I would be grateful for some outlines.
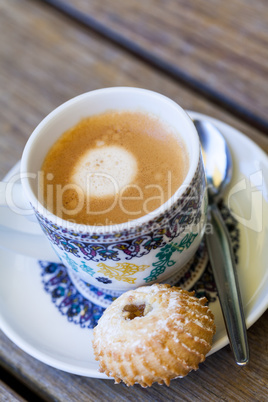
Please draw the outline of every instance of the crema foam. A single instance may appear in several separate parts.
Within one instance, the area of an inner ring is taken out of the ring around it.
[[[177,131],[160,120],[155,116],[140,112],[131,112],[127,111],[119,112],[112,111],[101,114],[87,117],[63,134],[55,143],[49,151],[42,165],[43,181],[40,185],[41,200],[46,208],[61,218],[79,223],[93,225],[109,225],[127,222],[148,214],[166,202],[182,184],[187,173],[189,161],[185,145]]]

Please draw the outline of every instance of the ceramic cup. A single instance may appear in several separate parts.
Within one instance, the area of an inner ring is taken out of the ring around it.
[[[125,87],[101,89],[83,94],[65,103],[54,110],[39,124],[30,137],[23,152],[20,175],[23,189],[17,184],[8,192],[19,201],[13,203],[24,212],[26,208],[17,204],[22,203],[23,193],[33,209],[38,222],[54,251],[65,266],[73,271],[84,281],[104,290],[112,290],[122,292],[140,286],[167,280],[179,271],[192,257],[200,244],[205,228],[205,218],[207,199],[204,169],[197,132],[193,123],[185,111],[175,102],[160,94],[143,89]],[[183,184],[167,202],[151,213],[131,222],[107,226],[91,226],[73,223],[64,220],[52,214],[38,200],[38,173],[48,151],[62,133],[79,122],[84,117],[101,113],[109,110],[117,110],[140,111],[154,114],[162,121],[177,130],[184,141],[189,157],[189,169]],[[41,248],[46,247],[44,236],[37,236]],[[35,248],[33,241],[29,241],[26,249]],[[6,196],[7,187],[2,187],[2,198]],[[28,225],[35,225],[31,221]]]

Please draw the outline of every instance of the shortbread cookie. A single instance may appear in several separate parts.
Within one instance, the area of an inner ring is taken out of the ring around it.
[[[138,383],[144,387],[151,386],[154,382],[169,385],[171,379],[185,376],[192,370],[197,370],[199,363],[204,361],[206,354],[210,351],[215,328],[213,315],[209,308],[205,306],[206,298],[199,299],[194,296],[194,292],[188,292],[177,287],[156,284],[125,292],[107,308],[94,331],[93,345],[95,357],[99,362],[101,372],[105,372],[109,376],[114,377],[116,383],[122,381],[129,386]]]

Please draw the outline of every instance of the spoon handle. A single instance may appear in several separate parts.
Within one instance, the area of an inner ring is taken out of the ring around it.
[[[229,235],[226,227],[219,210],[215,203],[208,207],[208,223],[212,224],[213,229],[211,233],[206,235],[206,242],[218,293],[227,332],[232,349],[234,354],[235,360],[238,365],[246,365],[249,360],[249,352],[245,320],[237,276],[234,257]]]

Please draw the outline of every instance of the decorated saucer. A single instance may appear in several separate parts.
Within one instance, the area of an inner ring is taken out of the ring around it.
[[[0,250],[0,327],[7,336],[23,350],[43,362],[56,368],[69,372],[90,377],[107,378],[104,374],[98,372],[98,365],[94,358],[91,343],[93,329],[106,306],[97,304],[89,300],[85,296],[73,278],[62,264],[53,262],[35,259],[4,250]],[[268,231],[268,165],[267,156],[259,147],[237,130],[219,121],[197,113],[189,112],[191,117],[210,120],[221,130],[231,148],[234,164],[234,174],[221,206],[222,213],[230,234],[237,261],[237,269],[247,324],[247,327],[251,326],[268,307],[268,273],[266,268]],[[197,296],[206,296],[215,317],[217,330],[210,355],[229,343],[226,332],[210,265],[207,261],[205,248],[202,244],[195,258],[178,278],[173,278],[176,284],[196,291]],[[110,302],[117,295],[107,294],[101,296]],[[195,270],[198,265],[203,269]],[[227,207],[231,208],[231,215]],[[99,291],[90,289],[94,293]],[[96,302],[100,300],[99,294]]]

